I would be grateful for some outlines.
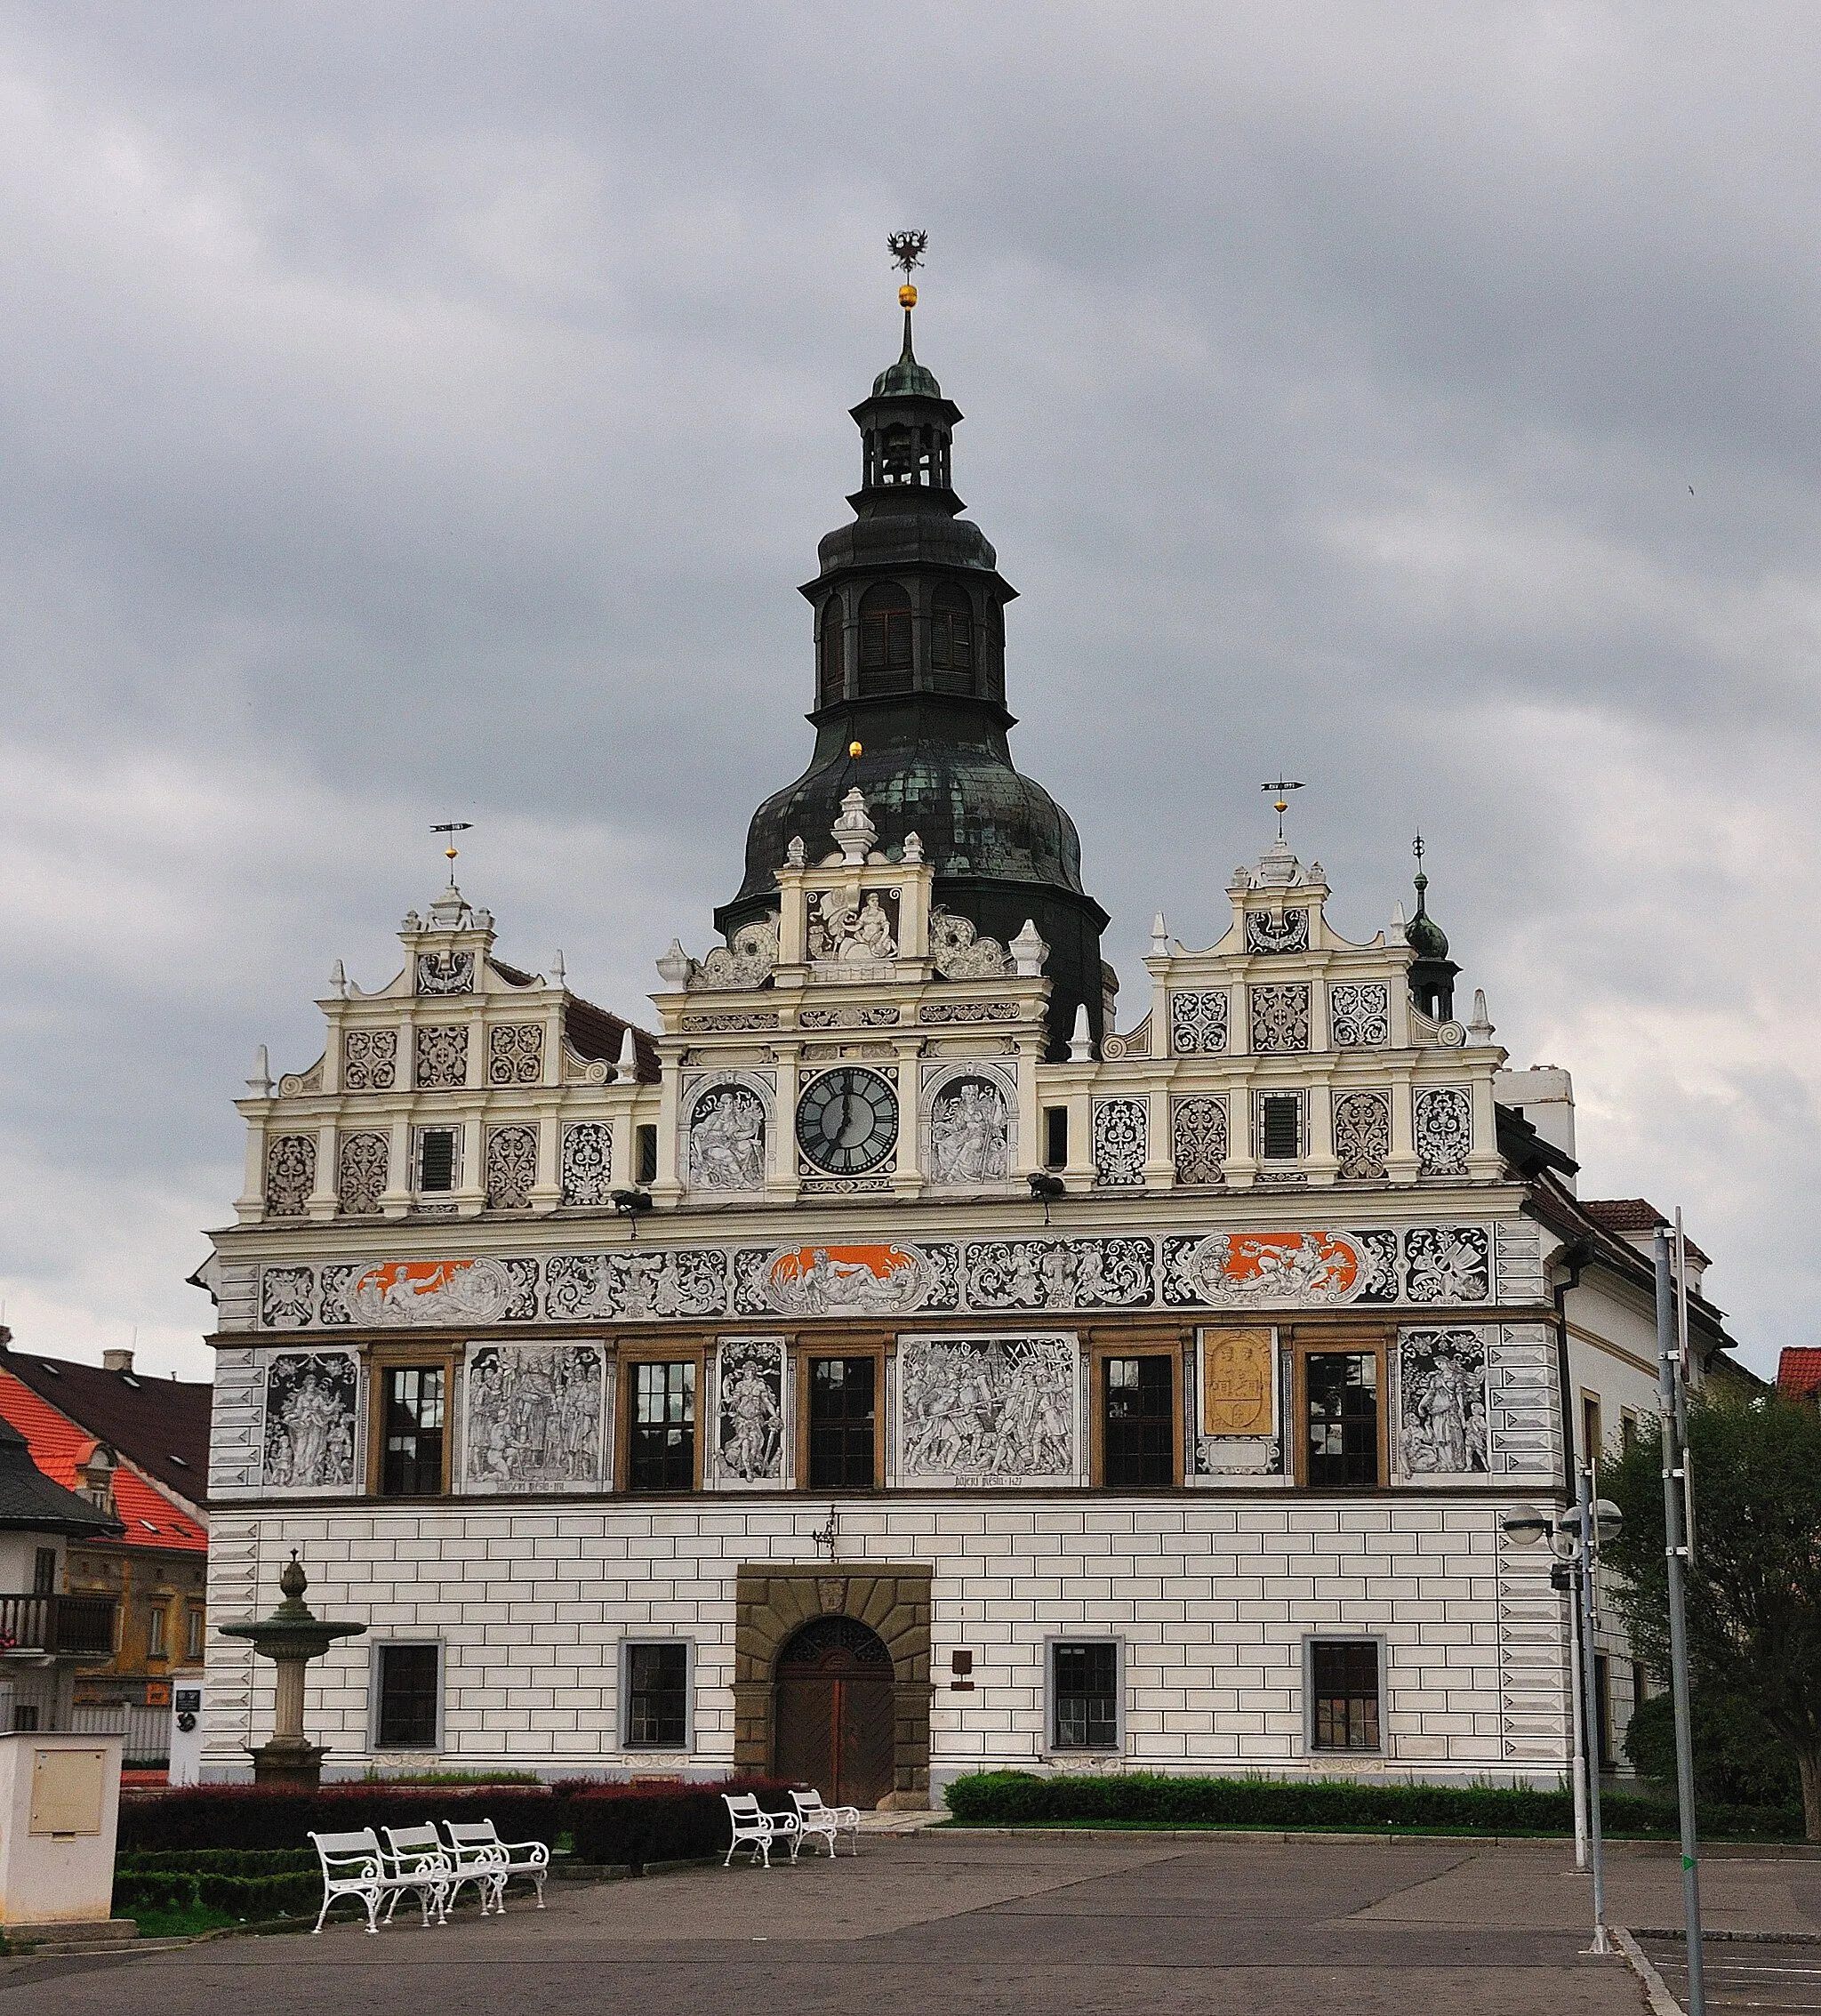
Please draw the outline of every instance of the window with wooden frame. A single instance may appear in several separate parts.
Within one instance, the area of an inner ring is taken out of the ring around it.
[[[910,691],[912,686],[913,622],[911,599],[904,589],[894,583],[878,583],[867,590],[860,604],[859,696],[863,697]]]
[[[882,1341],[863,1332],[852,1339],[830,1340],[814,1352],[801,1348],[793,1354],[798,1383],[796,1475],[799,1484],[813,1490],[874,1490],[882,1483],[884,1403],[886,1382],[886,1346]]]
[[[812,1490],[870,1490],[876,1482],[880,1365],[875,1354],[847,1357],[806,1356],[807,1482]]]
[[[691,1644],[684,1639],[650,1642],[626,1642],[622,1652],[622,1745],[630,1748],[686,1749],[691,1746]]]
[[[1049,1647],[1049,1715],[1051,1747],[1056,1750],[1118,1750],[1122,1741],[1120,1646],[1117,1640],[1052,1642]]]
[[[1375,1753],[1383,1750],[1382,1647],[1375,1638],[1307,1641],[1307,1739],[1311,1750]]]
[[[56,1594],[57,1556],[55,1547],[35,1547],[33,1594],[41,1596]]]
[[[931,648],[932,683],[936,691],[967,694],[975,690],[975,631],[972,604],[966,591],[951,582],[938,586],[933,597]]]
[[[375,1644],[373,1651],[373,1744],[377,1749],[434,1749],[438,1747],[441,1703],[442,1648],[438,1642],[408,1643],[382,1642]]]
[[[154,1603],[149,1607],[147,1647],[148,1659],[164,1659],[167,1655],[168,1610],[163,1603]]]
[[[819,705],[835,704],[844,697],[846,687],[845,614],[841,597],[836,594],[824,603],[821,614],[821,634],[819,643]]]
[[[186,1659],[189,1661],[202,1660],[205,1655],[205,1612],[203,1609],[191,1607],[187,1611]]]
[[[452,1374],[451,1361],[387,1360],[374,1366],[375,1404],[372,1410],[375,1447],[373,1468],[380,1495],[390,1497],[437,1496],[447,1490],[447,1409]]]
[[[1584,1390],[1581,1395],[1581,1458],[1584,1464],[1591,1464],[1602,1454],[1604,1439],[1602,1403],[1600,1395]]]
[[[1166,1488],[1177,1482],[1177,1453],[1182,1439],[1178,1402],[1177,1353],[1155,1352],[1143,1354],[1109,1353],[1097,1359],[1101,1485],[1111,1489]]]
[[[1296,1356],[1296,1417],[1298,1426],[1298,1466],[1301,1482],[1312,1489],[1368,1489],[1377,1487],[1387,1474],[1385,1440],[1385,1355],[1383,1339],[1336,1335],[1299,1342]]]
[[[651,1349],[622,1356],[620,1384],[625,1396],[622,1410],[622,1474],[629,1490],[657,1492],[700,1490],[698,1405],[702,1385],[702,1356],[700,1352]]]

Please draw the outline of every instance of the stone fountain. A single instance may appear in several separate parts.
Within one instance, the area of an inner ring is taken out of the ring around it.
[[[334,1639],[365,1633],[365,1623],[319,1620],[303,1602],[307,1577],[294,1549],[278,1580],[285,1601],[266,1618],[220,1626],[221,1634],[251,1641],[255,1653],[276,1662],[277,1692],[273,1735],[264,1747],[249,1747],[256,1784],[315,1791],[320,1784],[321,1762],[329,1747],[309,1744],[302,1728],[306,1664],[325,1655]]]

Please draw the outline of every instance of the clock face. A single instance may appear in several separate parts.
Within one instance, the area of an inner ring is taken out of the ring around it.
[[[861,1174],[876,1167],[891,1153],[898,1136],[899,1109],[896,1092],[878,1072],[846,1066],[820,1074],[806,1088],[798,1102],[796,1135],[803,1155],[819,1169],[839,1175]]]

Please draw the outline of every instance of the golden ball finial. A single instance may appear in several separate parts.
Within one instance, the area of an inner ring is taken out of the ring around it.
[[[862,744],[859,740],[851,741],[848,746],[848,754],[850,759],[858,759],[862,753]]]
[[[907,282],[899,290],[899,297],[900,305],[907,309],[914,308],[918,300],[918,291],[915,285]]]

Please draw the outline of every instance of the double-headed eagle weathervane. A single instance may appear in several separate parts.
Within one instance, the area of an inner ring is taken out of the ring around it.
[[[899,300],[906,312],[908,327],[909,312],[915,306],[918,297],[917,289],[910,278],[912,271],[922,263],[929,233],[924,230],[902,230],[889,234],[886,242],[892,262],[904,274],[904,282],[900,290]]]

